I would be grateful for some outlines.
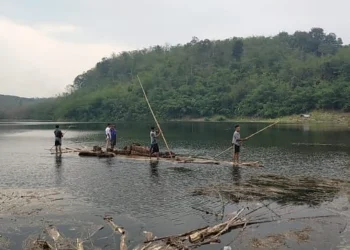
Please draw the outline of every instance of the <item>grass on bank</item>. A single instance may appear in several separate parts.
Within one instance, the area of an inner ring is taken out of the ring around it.
[[[266,123],[275,122],[278,120],[282,123],[298,124],[299,123],[317,123],[332,124],[337,125],[346,126],[350,127],[350,113],[331,111],[313,111],[307,114],[311,116],[309,118],[305,118],[300,115],[294,115],[277,118],[269,119],[249,117],[245,117],[227,118],[223,116],[217,116],[201,118],[190,118],[186,117],[181,119],[177,119],[176,121],[181,121],[204,122],[202,121],[209,122],[262,122]]]

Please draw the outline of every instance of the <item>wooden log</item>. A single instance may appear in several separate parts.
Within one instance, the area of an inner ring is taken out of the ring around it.
[[[114,231],[115,232],[119,232],[121,234],[120,245],[120,250],[127,250],[128,248],[126,244],[126,232],[123,227],[119,226],[115,224],[112,217],[105,217],[104,219]]]
[[[238,218],[243,211],[244,209],[243,207],[234,217],[227,221],[205,229],[196,232],[190,235],[189,236],[189,240],[191,243],[195,243],[201,241],[203,241],[208,238],[212,235],[215,235],[214,239],[215,238],[219,237],[222,233],[226,232],[229,228],[233,226],[243,225],[246,223]]]
[[[77,155],[82,156],[92,156],[97,157],[99,153],[100,152],[88,151],[82,151]]]
[[[114,157],[115,155],[114,153],[108,152],[102,152],[86,151],[80,151],[78,155],[81,156],[95,157],[99,157],[103,158]]]
[[[149,154],[150,149],[147,147],[139,146],[134,144],[132,145],[131,146],[131,151],[137,152],[143,154]]]
[[[260,163],[258,162],[260,161],[256,161],[254,162],[245,162],[237,163],[233,163],[234,166],[243,166],[258,167],[265,167]]]
[[[111,152],[103,152],[97,155],[99,156],[97,157],[102,158],[109,158],[117,156],[113,153]]]
[[[132,149],[131,154],[132,155],[141,156],[145,156],[145,157],[149,156],[149,152],[145,153],[140,152],[136,151],[133,151]]]
[[[98,146],[93,146],[93,151],[96,152],[101,152],[102,150],[102,148]]]
[[[115,149],[117,150],[115,150],[112,152],[118,155],[130,155],[131,153],[132,152],[123,149],[121,150]]]

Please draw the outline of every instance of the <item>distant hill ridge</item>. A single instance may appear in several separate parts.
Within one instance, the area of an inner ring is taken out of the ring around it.
[[[297,31],[292,34],[285,32],[269,37],[230,38],[222,40],[201,40],[195,37],[188,43],[171,46],[154,46],[150,48],[114,54],[97,62],[96,66],[77,76],[69,87],[68,91],[55,98],[36,104],[30,104],[28,109],[19,108],[17,112],[11,112],[12,116],[21,118],[81,121],[134,120],[152,119],[136,76],[140,77],[154,111],[159,119],[170,120],[187,117],[191,119],[202,118],[220,117],[220,119],[241,117],[272,118],[306,113],[315,110],[334,110],[342,112],[350,112],[350,45],[343,45],[342,39],[337,37],[334,33],[325,33],[322,28],[313,28],[309,31]],[[12,101],[22,107],[27,100],[19,101],[16,98]]]

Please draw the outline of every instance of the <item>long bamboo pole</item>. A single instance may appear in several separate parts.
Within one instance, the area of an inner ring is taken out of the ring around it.
[[[160,126],[153,111],[148,99],[145,91],[142,84],[140,79],[138,75],[137,76],[138,80],[140,84],[142,90],[146,101],[150,110],[155,121],[157,125],[157,126],[159,129],[165,144],[168,150],[170,157],[171,159],[172,157],[172,156],[171,152],[164,135]]]
[[[271,124],[268,126],[256,132],[245,138],[243,139],[246,140],[247,140],[256,135],[269,128],[273,126],[279,122],[279,121],[274,122],[276,123]],[[220,156],[225,153],[229,150],[233,148],[233,146],[230,147],[218,154],[213,157],[214,159],[218,157],[219,156]]]

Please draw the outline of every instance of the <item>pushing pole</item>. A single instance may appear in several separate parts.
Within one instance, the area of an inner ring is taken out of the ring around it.
[[[247,140],[263,131],[273,126],[279,122],[279,121],[274,122],[276,123],[271,124],[268,126],[256,132],[245,138],[243,139]],[[229,150],[233,148],[233,146],[230,146],[230,147],[218,154],[213,157],[214,159],[218,157],[219,156],[220,156],[225,153]]]
[[[138,80],[140,84],[142,90],[146,101],[150,110],[155,121],[157,125],[157,126],[159,129],[165,144],[168,150],[170,157],[171,159],[172,157],[172,155],[166,140],[164,135],[158,122],[152,109],[146,94],[140,79],[138,75],[137,76]]]

